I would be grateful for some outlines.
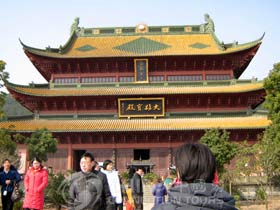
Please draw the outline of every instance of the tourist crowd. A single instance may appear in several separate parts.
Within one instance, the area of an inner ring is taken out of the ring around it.
[[[235,210],[235,199],[217,185],[216,163],[213,155],[209,148],[203,144],[193,143],[187,143],[178,148],[175,158],[176,170],[177,176],[174,180],[170,177],[163,178],[163,177],[157,179],[151,192],[154,197],[154,206],[151,210],[207,210],[214,209]],[[142,167],[136,168],[126,187],[114,166],[113,160],[105,160],[101,166],[96,162],[92,153],[86,152],[80,157],[80,171],[72,174],[68,177],[69,185],[69,194],[67,202],[69,210],[123,210],[124,206],[129,210],[143,210],[143,179],[144,171]],[[34,158],[30,161],[31,165],[23,178],[25,195],[23,201],[23,209],[28,210],[41,210],[44,206],[44,191],[48,183],[48,170],[42,166],[42,161],[38,158]],[[16,169],[11,163],[9,159],[5,159],[3,165],[0,169],[0,177],[2,208],[4,210],[12,210],[14,203],[13,194],[18,184],[22,179]],[[164,198],[168,195],[168,199]]]

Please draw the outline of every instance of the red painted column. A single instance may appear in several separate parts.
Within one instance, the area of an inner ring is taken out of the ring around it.
[[[68,145],[68,149],[67,164],[67,169],[70,170],[72,169],[73,163],[73,154],[72,145],[70,142]]]

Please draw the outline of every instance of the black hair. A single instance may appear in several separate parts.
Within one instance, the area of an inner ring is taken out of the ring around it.
[[[177,168],[180,177],[183,182],[187,182],[191,183],[197,180],[202,180],[209,183],[212,183],[214,179],[214,175],[216,168],[216,163],[215,158],[213,154],[209,148],[205,145],[197,143],[187,143],[178,148],[175,157],[176,168]]]
[[[32,165],[34,161],[36,161],[40,163],[40,167],[43,168],[42,161],[40,158],[36,157],[32,158],[30,162],[31,162]]]
[[[142,167],[137,167],[136,170],[136,172],[140,170],[144,171],[144,168]]]
[[[5,158],[7,159],[4,159],[2,163],[4,164],[7,160],[10,164],[11,163],[9,159]]]
[[[94,161],[94,157],[92,153],[88,152],[86,152],[81,156],[81,160],[83,158],[90,158],[91,161]]]
[[[114,163],[110,160],[105,160],[103,163],[103,168],[105,171],[107,167],[110,163]]]
[[[36,161],[40,163],[41,165],[42,161],[40,158],[36,157],[34,157],[31,161],[32,165],[34,161]]]
[[[100,171],[100,167],[101,168],[98,162],[94,160],[94,162],[93,160],[94,165],[92,169],[94,171]],[[97,165],[99,167],[97,170]]]
[[[10,164],[10,170],[17,170],[17,168],[13,165],[12,164],[10,160],[6,158],[7,159],[3,160],[2,164],[4,164],[7,160]],[[2,172],[4,170],[4,166],[1,166],[0,168],[0,172]]]

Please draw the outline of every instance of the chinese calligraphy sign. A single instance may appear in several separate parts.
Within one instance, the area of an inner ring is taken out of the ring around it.
[[[165,112],[164,107],[164,98],[120,98],[122,99],[118,99],[119,115],[119,117],[155,117],[164,116]]]

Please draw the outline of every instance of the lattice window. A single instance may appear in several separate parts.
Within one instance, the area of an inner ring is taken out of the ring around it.
[[[206,80],[230,80],[230,75],[206,75]]]
[[[55,84],[74,84],[79,82],[79,78],[55,78],[54,81]]]
[[[197,81],[202,80],[202,75],[170,75],[172,76],[168,76],[167,79],[169,81]]]
[[[134,82],[134,77],[119,77],[119,82]]]
[[[149,79],[151,82],[155,82],[164,81],[164,76],[150,76]]]
[[[107,83],[116,82],[116,77],[85,77],[81,78],[81,83]]]

